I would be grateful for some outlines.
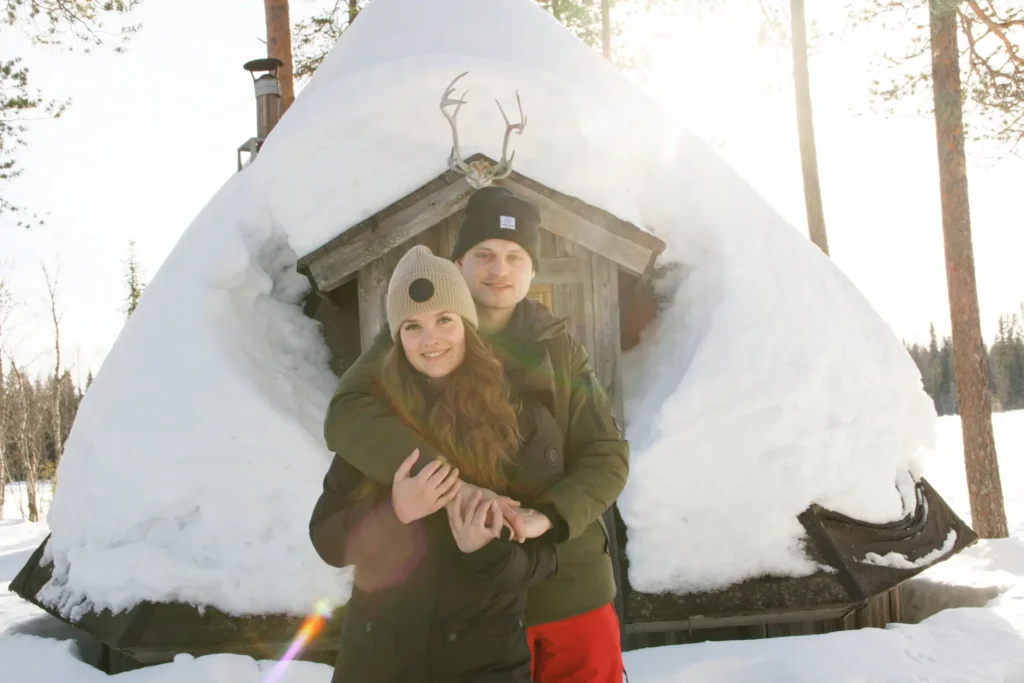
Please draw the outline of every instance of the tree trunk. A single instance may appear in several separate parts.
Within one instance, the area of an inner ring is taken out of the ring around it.
[[[19,417],[17,433],[17,447],[21,457],[21,464],[26,477],[26,494],[28,502],[28,520],[32,522],[38,522],[38,509],[36,499],[35,481],[36,477],[36,460],[33,452],[34,446],[30,432],[29,421],[31,412],[34,408],[29,401],[30,386],[23,373],[12,360],[12,371],[18,383],[19,406],[18,404]]]
[[[3,514],[6,491],[5,456],[5,447],[7,439],[6,419],[7,411],[5,381],[2,358],[0,358],[0,520],[3,520]]]
[[[804,0],[791,0],[792,42],[797,120],[806,209],[810,240],[828,256],[829,250],[826,233],[817,163],[810,90]]]
[[[26,467],[26,490],[28,506],[28,522],[39,522],[39,516],[36,492],[36,470],[35,466]],[[32,458],[30,454],[26,454],[26,459]]]
[[[60,393],[61,367],[60,332],[60,317],[57,311],[57,273],[52,280],[44,267],[49,294],[51,311],[51,317],[54,327],[54,333],[55,363],[52,401],[51,428],[53,436],[54,452],[54,473],[51,488],[55,493],[57,481],[57,469],[63,454],[62,423]]]
[[[275,57],[281,60],[284,64],[278,73],[281,92],[281,110],[282,114],[286,111],[294,99],[292,46],[291,41],[291,26],[288,0],[264,0],[266,20],[268,57]]]
[[[608,61],[612,61],[612,39],[610,10],[611,0],[601,0],[602,41],[603,55]]]
[[[358,0],[348,0],[348,9],[349,21],[348,25],[351,26],[352,22],[354,22],[359,12]]]
[[[933,86],[947,280],[951,316],[955,378],[962,425],[966,468],[973,526],[981,538],[1003,538],[1008,532],[991,418],[991,398],[989,393],[981,332],[972,243],[963,129],[957,29],[956,0],[930,0],[930,19]]]

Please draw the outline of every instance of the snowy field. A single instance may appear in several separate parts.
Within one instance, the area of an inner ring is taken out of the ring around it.
[[[982,683],[1024,681],[1024,411],[996,415],[994,419],[1012,539],[982,542],[909,583],[907,616],[922,623],[824,635],[755,641],[712,643],[654,648],[625,655],[631,683],[861,683],[911,681]],[[95,655],[95,643],[71,640],[71,633],[55,620],[5,590],[0,595],[0,681],[24,683],[90,683],[111,680],[81,660]],[[174,663],[112,677],[124,683],[270,683],[271,663],[233,655],[215,655],[197,659],[182,655]],[[940,418],[937,450],[926,460],[927,476],[961,516],[970,519],[961,452],[959,419]],[[9,489],[0,531],[0,585],[6,587],[48,530],[45,524],[33,524],[17,519],[24,491]],[[323,665],[292,663],[277,683],[328,683],[332,669]]]

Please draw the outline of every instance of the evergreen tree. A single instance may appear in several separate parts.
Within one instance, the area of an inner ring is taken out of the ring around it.
[[[84,46],[87,52],[93,46],[106,46],[113,37],[119,37],[112,49],[118,52],[123,51],[129,37],[138,30],[138,26],[122,25],[117,33],[108,30],[107,19],[129,12],[142,0],[6,0],[0,13],[0,43],[4,43],[4,32],[16,30],[26,35],[33,43],[50,46],[66,46],[68,50]],[[20,147],[24,146],[28,123],[35,119],[60,117],[71,101],[46,99],[30,86],[30,73],[19,57],[0,59],[0,216],[7,213],[17,216],[25,209],[2,197],[3,184],[21,174],[15,154]],[[24,227],[43,223],[39,219],[21,217],[15,222]]]
[[[341,35],[356,19],[361,11],[369,4],[371,0],[321,0],[320,9],[311,16],[295,24],[293,32],[294,76],[299,79],[309,78],[315,72]],[[618,26],[611,24],[610,13],[611,0],[534,0],[585,43],[608,56],[612,34],[616,33]],[[631,4],[639,6],[648,6],[661,0],[615,0],[619,4]]]
[[[880,102],[891,103],[901,100],[921,103],[922,108],[933,77],[929,58],[932,53],[928,21],[922,21],[925,7],[940,8],[949,19],[949,28],[962,48],[950,56],[958,62],[963,81],[960,91],[969,118],[967,130],[973,140],[984,140],[998,143],[1002,149],[1016,152],[1024,138],[1024,5],[1018,2],[935,0],[923,4],[920,0],[851,0],[848,4],[855,21],[891,33],[893,49],[881,48],[875,60],[878,75],[873,80],[872,93]]]
[[[1021,320],[1016,314],[1000,316],[996,338],[991,350],[991,358],[993,381],[993,402],[996,410],[1013,410],[1024,409],[1024,337]]]
[[[125,273],[125,281],[128,292],[125,301],[125,305],[122,310],[125,314],[127,319],[134,312],[146,286],[142,280],[143,272],[137,258],[136,245],[133,239],[128,241],[128,258],[124,261]]]

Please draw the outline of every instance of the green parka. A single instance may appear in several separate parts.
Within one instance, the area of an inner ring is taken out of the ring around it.
[[[601,515],[612,505],[624,487],[628,472],[628,446],[614,417],[613,408],[594,373],[585,349],[567,333],[565,321],[556,318],[545,308],[525,299],[518,305],[508,326],[500,333],[488,337],[514,385],[532,387],[538,400],[547,405],[566,438],[563,453],[550,453],[551,458],[564,458],[564,477],[548,488],[537,500],[520,502],[544,511],[554,522],[553,538],[558,543],[559,569],[557,575],[529,589],[526,623],[534,626],[589,612],[613,601],[616,590],[610,557],[608,532]],[[382,484],[390,484],[399,465],[414,449],[420,449],[419,467],[438,456],[435,449],[393,413],[377,388],[376,377],[381,360],[393,344],[389,331],[385,328],[372,345],[344,374],[328,408],[324,425],[327,446],[367,476]]]

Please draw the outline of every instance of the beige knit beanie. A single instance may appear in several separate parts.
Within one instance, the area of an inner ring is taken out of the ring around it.
[[[387,317],[393,339],[397,341],[401,324],[411,316],[427,311],[442,309],[458,314],[475,329],[479,326],[476,308],[469,289],[461,273],[452,261],[433,255],[427,246],[418,245],[409,250],[398,263],[389,282],[387,294]]]

